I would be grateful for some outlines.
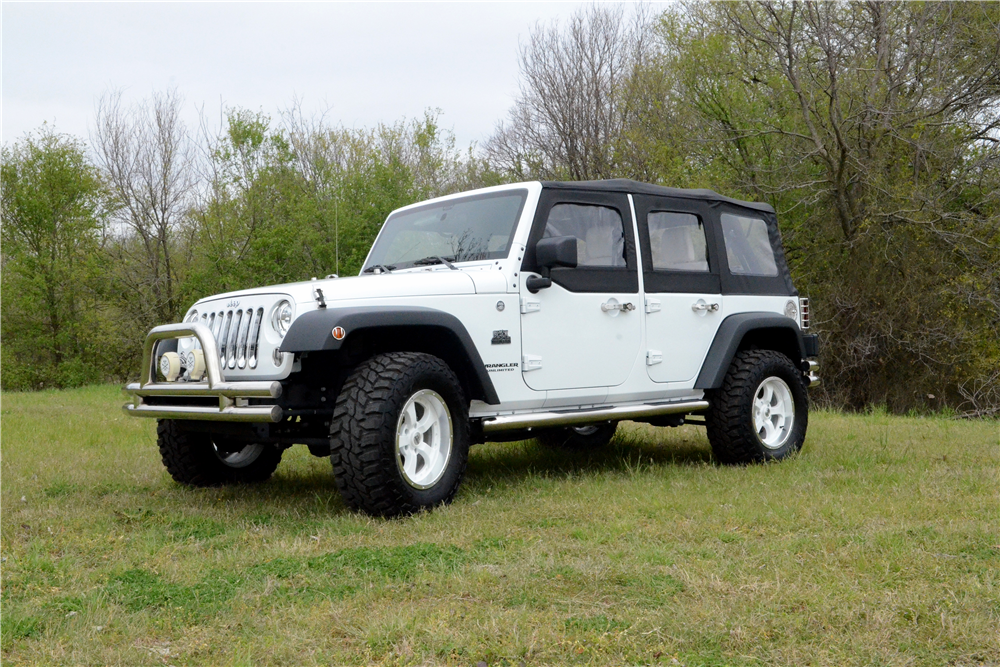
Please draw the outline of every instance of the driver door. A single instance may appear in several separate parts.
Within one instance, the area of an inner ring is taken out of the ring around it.
[[[619,385],[627,379],[639,351],[641,336],[640,300],[632,219],[626,195],[615,193],[544,191],[540,201],[522,268],[520,284],[522,371],[525,383],[534,390],[551,390],[597,388]],[[552,285],[533,294],[525,286],[527,272],[539,272],[534,263],[534,246],[540,238],[570,236],[577,238],[578,266],[574,268],[558,267],[551,270]]]

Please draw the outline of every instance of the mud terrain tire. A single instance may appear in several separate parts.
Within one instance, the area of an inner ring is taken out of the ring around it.
[[[337,485],[349,508],[384,517],[404,515],[451,502],[456,493],[467,465],[469,444],[468,405],[458,378],[444,361],[430,354],[410,352],[382,353],[360,364],[348,377],[337,399],[331,424],[331,460]],[[427,415],[430,425],[418,434],[415,428]],[[430,453],[437,442],[438,455]],[[414,413],[404,413],[412,406]]]

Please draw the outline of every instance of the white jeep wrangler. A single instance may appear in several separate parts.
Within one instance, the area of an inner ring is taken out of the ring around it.
[[[124,409],[131,415],[157,418],[161,459],[176,481],[197,486],[265,480],[273,473],[286,447],[305,443],[314,455],[331,457],[336,482],[348,506],[378,515],[399,515],[450,501],[458,491],[471,443],[537,438],[547,444],[573,450],[602,446],[612,438],[620,419],[665,426],[705,424],[715,457],[726,464],[784,458],[801,448],[807,430],[808,387],[817,384],[818,337],[808,334],[808,305],[792,286],[771,206],[733,200],[707,190],[680,190],[623,180],[589,182],[530,182],[447,196],[401,208],[389,215],[358,277],[325,279],[222,294],[196,302],[181,323],[155,327],[145,341],[140,381],[125,388],[134,398]]]

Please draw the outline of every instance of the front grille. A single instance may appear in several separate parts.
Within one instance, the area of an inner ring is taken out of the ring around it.
[[[206,325],[211,331],[215,339],[221,364],[225,368],[233,369],[256,368],[258,359],[259,340],[264,310],[261,306],[256,309],[233,309],[202,314],[201,323]]]

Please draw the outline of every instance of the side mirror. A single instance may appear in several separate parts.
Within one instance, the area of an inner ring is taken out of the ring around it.
[[[535,245],[536,261],[541,277],[529,276],[524,284],[531,293],[536,293],[541,289],[551,287],[551,280],[549,276],[550,269],[557,266],[574,268],[578,265],[577,248],[577,238],[570,236],[543,238]]]
[[[572,236],[542,238],[536,245],[536,264],[541,268],[549,269],[557,266],[574,268],[578,265],[577,246],[577,238]]]

